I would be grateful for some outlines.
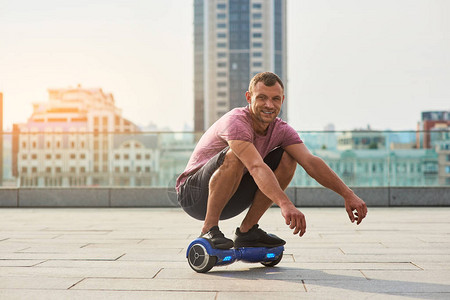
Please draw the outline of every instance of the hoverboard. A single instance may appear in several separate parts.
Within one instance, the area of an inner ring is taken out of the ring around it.
[[[221,266],[228,265],[240,260],[244,262],[255,263],[259,262],[265,266],[270,267],[277,265],[281,261],[283,254],[284,246],[279,246],[271,248],[263,247],[246,247],[234,249],[228,249],[226,250],[214,248],[207,239],[202,238],[198,238],[191,242],[187,250],[186,255],[190,267],[195,271],[201,273],[205,273],[212,269],[215,266]]]

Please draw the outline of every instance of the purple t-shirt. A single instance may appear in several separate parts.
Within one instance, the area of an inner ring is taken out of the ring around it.
[[[257,134],[252,127],[252,120],[248,106],[245,107],[236,108],[227,113],[214,123],[203,135],[196,146],[184,171],[177,179],[176,188],[178,192],[179,187],[189,176],[197,171],[204,165],[214,156],[228,146],[228,141],[233,140],[238,140],[252,142],[263,159],[270,151],[278,147],[284,147],[302,142],[298,134],[293,128],[280,118],[276,118],[269,126],[266,135],[262,136]]]

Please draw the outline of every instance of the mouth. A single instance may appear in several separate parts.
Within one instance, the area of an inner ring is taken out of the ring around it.
[[[262,111],[262,113],[269,115],[269,114],[273,114],[275,112],[271,111]]]

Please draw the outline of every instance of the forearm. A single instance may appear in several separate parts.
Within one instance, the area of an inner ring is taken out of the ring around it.
[[[261,191],[264,194],[276,204],[281,207],[287,204],[292,204],[292,203],[284,192],[281,188],[278,181],[275,176],[272,170],[265,164],[261,164],[261,165],[248,169],[258,187]]]
[[[353,194],[353,192],[342,180],[321,158],[315,156],[310,166],[305,168],[306,172],[319,183],[323,186],[332,190],[341,195],[344,199]]]

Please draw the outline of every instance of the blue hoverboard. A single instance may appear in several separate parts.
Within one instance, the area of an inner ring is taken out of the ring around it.
[[[270,267],[277,265],[281,261],[283,254],[284,246],[280,246],[271,248],[263,247],[249,247],[225,250],[213,248],[209,241],[203,238],[198,238],[191,242],[187,250],[186,257],[191,268],[195,271],[201,273],[205,273],[212,269],[215,266],[222,266],[231,264],[236,261],[240,260],[245,262],[254,263],[259,262],[265,266]]]

